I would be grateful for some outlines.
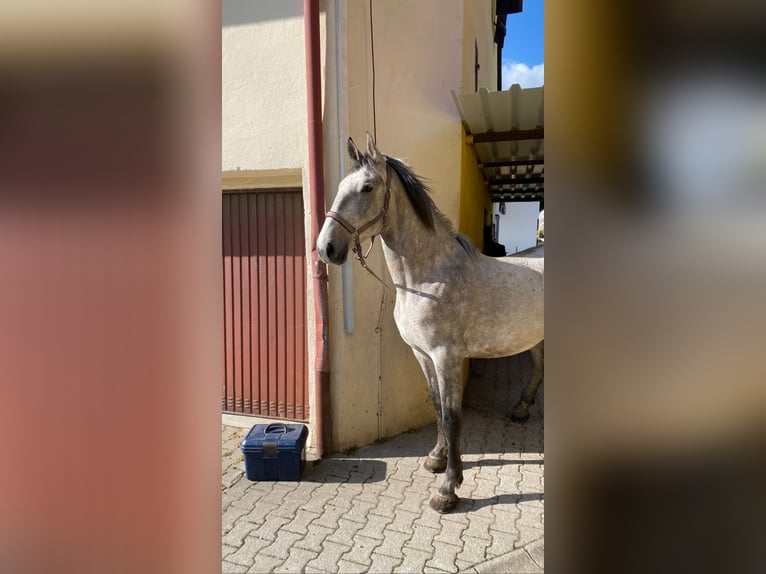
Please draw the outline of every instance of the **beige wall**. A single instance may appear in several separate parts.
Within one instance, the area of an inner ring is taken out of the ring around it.
[[[463,0],[464,4],[463,35],[465,40],[463,46],[463,88],[462,93],[473,93],[475,89],[474,69],[475,55],[475,46],[478,46],[478,54],[480,67],[478,77],[478,88],[485,87],[492,91],[497,91],[497,80],[496,57],[497,47],[494,41],[494,15],[495,3],[491,0]]]
[[[310,208],[308,178],[307,115],[303,6],[300,0],[261,0],[250,2],[222,0],[222,188],[294,187],[301,184],[304,192],[305,228],[310,229]],[[313,289],[310,268],[307,273],[309,376],[310,427],[314,428],[316,409],[314,401],[314,326]],[[325,56],[325,12],[320,12],[320,41],[323,63]],[[310,236],[306,232],[307,261],[310,266]],[[314,445],[314,433],[309,434],[309,447]]]

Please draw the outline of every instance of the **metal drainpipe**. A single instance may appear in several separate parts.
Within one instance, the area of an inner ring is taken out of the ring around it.
[[[316,434],[315,443],[318,457],[322,457],[330,453],[331,446],[330,395],[330,374],[328,340],[328,302],[327,269],[316,251],[316,242],[324,216],[325,210],[323,161],[323,139],[321,105],[320,46],[319,21],[319,0],[304,0],[304,19],[307,95],[308,137],[311,232],[311,259],[316,322],[315,337],[315,409]]]

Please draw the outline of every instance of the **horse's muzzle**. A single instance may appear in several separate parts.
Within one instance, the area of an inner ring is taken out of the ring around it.
[[[343,245],[336,245],[334,242],[330,241],[322,245],[317,244],[317,251],[324,262],[339,265],[344,263],[348,254],[348,242],[341,242]]]

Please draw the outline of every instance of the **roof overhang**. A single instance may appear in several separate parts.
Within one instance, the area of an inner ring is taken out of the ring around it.
[[[466,141],[474,147],[477,161],[483,172],[485,184],[493,202],[544,201],[544,87],[523,89],[515,83],[509,90],[494,92],[482,88],[476,93],[460,95],[452,90],[452,95],[461,117],[466,134]]]

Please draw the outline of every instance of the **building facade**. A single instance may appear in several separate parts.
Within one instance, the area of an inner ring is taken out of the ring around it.
[[[306,62],[302,1],[264,0],[257,2],[223,0],[222,61],[223,142],[222,159],[224,274],[226,317],[224,344],[227,367],[222,388],[223,411],[304,420],[316,432],[315,327],[311,273],[310,194],[308,172]],[[492,202],[451,94],[496,88],[495,0],[427,0],[412,2],[329,0],[321,3],[319,16],[322,98],[323,169],[327,208],[349,165],[345,142],[350,135],[361,145],[370,131],[382,152],[404,159],[429,184],[435,203],[479,248],[482,244],[484,226],[492,220]],[[328,268],[329,412],[322,412],[322,424],[330,426],[332,452],[364,444],[433,422],[434,414],[423,376],[411,351],[400,338],[393,320],[394,296],[350,259],[342,268]],[[380,276],[387,277],[381,249],[376,245],[367,261]]]

